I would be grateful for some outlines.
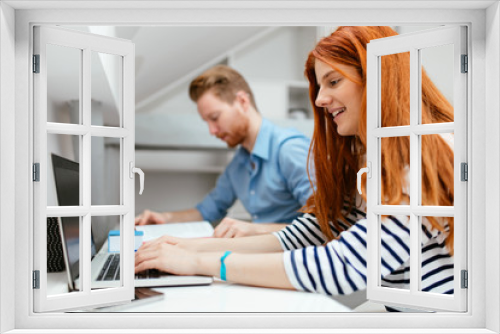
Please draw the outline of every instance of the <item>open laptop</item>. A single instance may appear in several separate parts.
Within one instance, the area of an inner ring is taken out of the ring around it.
[[[52,164],[54,173],[58,203],[60,206],[79,205],[79,163],[64,158],[52,153]],[[78,217],[63,217],[58,219],[63,249],[63,254],[68,276],[69,290],[79,290],[79,229],[80,223]],[[120,253],[108,253],[107,239],[97,253],[93,236],[92,239],[91,285],[92,289],[114,287],[120,286],[120,272],[119,268],[120,258]],[[138,287],[178,286],[197,285],[207,285],[213,283],[213,278],[204,276],[178,276],[159,272],[155,269],[136,275],[134,285]],[[212,226],[207,222],[198,222],[194,223],[170,224],[164,226],[154,225],[140,227],[144,232],[145,240],[150,240],[167,233],[174,236],[191,237],[197,237],[210,236],[213,232]],[[110,227],[99,232],[108,234]]]

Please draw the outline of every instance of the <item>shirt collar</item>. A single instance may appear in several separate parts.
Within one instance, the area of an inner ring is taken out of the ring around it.
[[[259,157],[264,160],[268,160],[269,156],[269,150],[272,137],[272,130],[273,126],[271,122],[263,118],[262,119],[262,123],[251,154],[255,156]]]

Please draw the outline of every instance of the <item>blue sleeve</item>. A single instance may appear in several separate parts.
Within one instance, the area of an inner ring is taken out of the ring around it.
[[[228,175],[228,167],[218,179],[215,187],[196,207],[202,216],[204,220],[213,221],[221,219],[225,217],[228,209],[232,206],[236,199],[236,195],[233,188]]]
[[[307,159],[310,141],[303,137],[293,137],[281,144],[279,155],[279,166],[281,173],[285,180],[288,188],[298,202],[304,205],[312,193],[312,189],[309,180],[307,172]]]

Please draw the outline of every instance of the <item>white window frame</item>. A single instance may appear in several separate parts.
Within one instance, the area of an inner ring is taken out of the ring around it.
[[[500,221],[500,176],[498,170],[500,159],[500,136],[498,132],[500,99],[496,96],[500,86],[499,52],[500,48],[500,12],[497,1],[481,2],[428,2],[407,4],[400,2],[371,2],[368,10],[366,2],[317,2],[300,1],[288,3],[279,1],[267,2],[223,3],[211,2],[185,3],[181,4],[175,1],[153,4],[160,7],[142,11],[122,9],[106,11],[102,7],[118,5],[109,1],[78,3],[73,5],[88,9],[72,9],[70,2],[30,2],[4,1],[1,5],[0,25],[9,29],[0,29],[2,55],[0,59],[2,72],[0,91],[1,97],[1,164],[0,175],[2,182],[1,216],[1,288],[0,321],[3,331],[30,329],[52,328],[53,334],[59,328],[66,333],[70,327],[93,328],[92,332],[99,332],[97,328],[137,328],[137,322],[142,319],[154,328],[163,328],[168,324],[169,328],[199,328],[252,328],[258,333],[256,326],[278,329],[287,326],[293,328],[326,329],[331,328],[331,332],[353,327],[364,333],[387,333],[391,328],[398,333],[411,332],[403,328],[421,328],[421,332],[456,332],[459,328],[468,333],[491,333],[500,331],[500,289],[497,281],[485,279],[499,276],[499,225],[492,223]],[[30,273],[32,262],[28,261],[32,239],[32,203],[28,199],[33,187],[29,178],[31,172],[32,110],[29,102],[31,91],[29,78],[30,32],[32,24],[110,24],[145,25],[149,24],[212,25],[250,24],[273,25],[328,25],[333,21],[338,25],[361,23],[374,25],[465,24],[469,26],[470,56],[472,61],[469,65],[473,73],[470,78],[468,133],[470,158],[469,175],[476,181],[470,186],[471,209],[468,214],[474,230],[469,229],[471,242],[468,248],[470,273],[468,294],[470,309],[466,314],[442,313],[429,315],[411,314],[277,314],[270,315],[206,314],[191,315],[177,314],[117,314],[113,315],[65,314],[38,315],[32,313],[32,295]],[[11,194],[15,193],[15,211],[8,208]],[[15,148],[12,144],[12,131],[2,131],[9,126],[15,129]],[[154,6],[145,1],[143,5],[134,2],[135,8]],[[485,266],[486,248],[492,255]],[[15,182],[7,182],[15,170]],[[10,249],[15,249],[15,257],[11,256]],[[15,80],[16,86],[7,85]],[[41,10],[46,7],[58,10]]]
[[[466,122],[467,106],[466,85],[467,73],[461,73],[461,56],[467,54],[466,45],[466,28],[458,25],[441,27],[429,30],[375,40],[369,43],[367,50],[367,163],[371,168],[371,177],[367,178],[368,259],[367,299],[387,305],[462,312],[467,309],[467,291],[461,287],[461,270],[467,270],[466,236],[467,218],[467,183],[461,180],[461,163],[467,163],[467,145]],[[454,293],[450,295],[434,294],[420,291],[422,254],[421,249],[421,219],[426,216],[454,217]],[[447,123],[421,124],[421,67],[420,50],[448,44],[453,45],[453,92],[454,122]],[[421,170],[422,160],[420,135],[452,133],[454,137],[454,206],[424,206],[421,202]],[[409,216],[410,244],[410,286],[409,290],[382,287],[380,262],[381,256],[381,215],[400,215]],[[401,126],[383,127],[381,123],[382,116],[380,91],[382,80],[381,57],[405,52],[409,53],[410,89],[410,125]],[[381,184],[381,146],[382,138],[408,136],[410,140],[410,170],[409,175],[410,203],[406,205],[384,205],[380,204]]]
[[[34,89],[34,162],[39,163],[41,173],[39,181],[33,185],[34,201],[34,270],[39,271],[39,288],[34,290],[34,312],[79,309],[129,302],[134,296],[133,274],[134,262],[133,234],[135,211],[134,180],[130,175],[135,159],[135,56],[134,45],[130,41],[56,27],[44,26],[35,26],[34,31],[34,53],[39,56],[39,73],[33,73]],[[80,255],[80,291],[55,295],[48,295],[47,276],[47,231],[45,222],[47,217],[80,217],[79,249]],[[47,122],[47,82],[48,78],[47,55],[47,45],[58,45],[81,51],[79,85],[80,89],[79,122],[74,124]],[[80,186],[80,206],[47,206],[47,173],[50,163],[47,158],[47,134],[59,134],[79,136]],[[91,290],[91,216],[120,216],[120,266],[122,273],[119,287]],[[96,126],[91,124],[91,62],[92,52],[115,55],[121,58],[121,79],[118,95],[119,103],[120,124],[116,127]],[[91,142],[94,137],[116,138],[120,140],[119,169],[114,171],[118,175],[120,184],[120,203],[113,205],[91,205],[92,170],[91,165]]]

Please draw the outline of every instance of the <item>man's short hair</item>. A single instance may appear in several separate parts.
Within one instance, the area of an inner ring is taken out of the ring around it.
[[[253,94],[248,84],[241,74],[229,67],[224,65],[218,65],[209,69],[193,80],[190,85],[189,90],[190,99],[196,102],[205,92],[210,91],[221,100],[232,105],[238,92],[243,91],[249,95],[250,101],[253,107],[257,109]]]

